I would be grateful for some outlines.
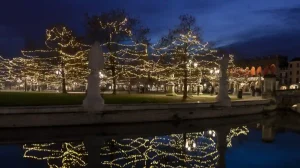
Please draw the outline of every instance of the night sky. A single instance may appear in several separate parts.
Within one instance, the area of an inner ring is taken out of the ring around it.
[[[9,57],[20,56],[20,50],[24,45],[25,41],[34,40],[38,45],[42,45],[43,40],[46,28],[58,23],[64,23],[74,30],[79,36],[84,34],[84,13],[96,14],[116,8],[124,8],[130,15],[141,18],[143,24],[149,27],[151,32],[150,36],[152,43],[156,43],[160,36],[167,33],[168,29],[174,27],[178,22],[178,16],[182,14],[193,14],[197,19],[198,24],[203,30],[203,37],[204,41],[215,42],[217,47],[224,47],[229,48],[235,53],[237,57],[262,56],[272,54],[280,54],[290,56],[291,58],[300,55],[298,48],[300,45],[300,0],[83,0],[11,0],[3,0],[0,6],[0,56]]]

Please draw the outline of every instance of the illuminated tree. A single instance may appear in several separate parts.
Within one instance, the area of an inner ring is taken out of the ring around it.
[[[0,56],[0,64],[1,68],[0,66],[1,73],[0,71],[1,81],[4,85],[8,83],[11,88],[12,83],[14,82],[15,78],[14,67],[13,69],[14,64],[11,60],[7,59],[4,59],[4,58]]]
[[[244,68],[246,69],[239,67],[234,67],[230,68],[230,78],[232,81],[243,82],[247,81],[248,79],[249,76],[250,78],[251,70],[248,69],[250,68]]]
[[[117,80],[121,75],[131,77],[128,73],[129,73],[126,68],[131,67],[132,69],[132,64],[130,67],[129,61],[132,61],[132,56],[136,56],[138,58],[134,58],[136,61],[139,57],[143,57],[147,56],[145,47],[137,46],[136,50],[132,50],[132,45],[135,46],[138,42],[146,45],[149,41],[146,36],[150,30],[143,27],[139,27],[140,23],[138,19],[128,17],[127,13],[123,10],[112,10],[109,12],[105,12],[98,16],[87,17],[87,23],[88,21],[87,30],[91,40],[100,42],[104,44],[103,46],[107,49],[106,60],[106,64],[108,71],[110,69],[113,86],[113,94],[116,94],[116,88]],[[126,70],[127,74],[123,74]],[[127,46],[129,42],[131,45]],[[125,61],[127,64],[123,65]]]
[[[46,32],[47,38],[45,43],[48,48],[49,49],[53,51],[54,51],[51,61],[51,65],[53,65],[59,72],[61,76],[62,84],[62,91],[63,93],[67,93],[66,88],[66,83],[67,75],[66,73],[70,72],[70,74],[72,70],[78,72],[77,67],[73,65],[77,63],[78,63],[77,56],[78,52],[81,52],[81,46],[78,42],[76,38],[73,34],[72,31],[65,26],[56,26],[51,29],[46,30]],[[80,64],[84,64],[84,61],[83,63]]]
[[[270,67],[270,70],[271,74],[275,74],[276,72],[276,67],[273,63]]]
[[[172,30],[170,30],[167,36],[162,37],[160,41],[156,47],[156,56],[160,56],[159,63],[166,68],[164,69],[166,73],[177,73],[177,75],[183,78],[183,84],[184,88],[183,93],[183,100],[185,101],[188,97],[187,93],[188,77],[192,75],[192,68],[196,68],[195,63],[203,69],[203,66],[208,67],[213,65],[207,65],[216,63],[216,59],[211,59],[214,57],[206,57],[209,59],[203,59],[203,56],[213,55],[206,47],[207,44],[202,44],[200,41],[200,28],[196,24],[196,20],[193,16],[187,15],[181,15],[179,18],[181,23]]]
[[[72,82],[68,79],[76,79],[85,78],[85,76],[78,76],[80,75],[87,74],[87,61],[86,56],[87,46],[81,44],[70,29],[63,25],[58,25],[46,30],[46,40],[45,42],[46,46],[46,50],[22,51],[24,56],[31,59],[36,63],[35,68],[40,69],[47,69],[48,75],[47,73],[49,79],[55,79],[60,78],[61,82],[62,93],[67,93],[66,88],[67,82]]]
[[[253,66],[250,71],[251,76],[255,76],[256,74],[255,67]]]
[[[259,75],[263,74],[262,73],[262,69],[260,65],[256,70],[256,74]]]

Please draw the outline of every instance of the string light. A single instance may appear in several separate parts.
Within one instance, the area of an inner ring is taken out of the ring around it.
[[[23,145],[23,149],[25,150],[24,154],[24,158],[28,158],[38,160],[46,160],[49,167],[50,168],[67,168],[80,167],[84,167],[88,164],[83,160],[86,160],[87,154],[83,143],[61,143],[63,144],[55,143],[45,143],[43,144],[27,144]]]
[[[207,131],[181,134],[174,134],[163,136],[158,136],[147,138],[126,138],[119,140],[114,139],[107,141],[100,147],[99,160],[103,166],[114,167],[120,167],[124,168],[129,167],[151,167],[155,168],[166,167],[170,168],[179,167],[215,167],[218,161],[219,155],[217,148],[217,139],[218,133],[212,129]],[[86,161],[88,154],[83,143],[73,143],[67,142],[65,143],[26,144],[23,146],[24,152],[24,158],[39,160],[46,160],[49,168],[62,168],[83,167],[88,164]],[[228,148],[232,146],[232,139],[240,135],[247,135],[249,131],[246,126],[240,127],[232,128],[226,138]],[[187,142],[193,142],[191,147]]]
[[[210,73],[210,69],[219,68],[218,61],[221,57],[215,54],[218,52],[207,48],[208,43],[202,44],[193,33],[192,31],[176,36],[171,42],[166,45],[162,45],[162,42],[154,45],[149,45],[142,43],[137,43],[132,40],[133,32],[127,27],[128,19],[125,18],[121,21],[105,22],[98,20],[101,29],[106,30],[111,38],[108,42],[101,44],[104,52],[105,62],[106,67],[102,72],[103,76],[101,80],[102,84],[113,83],[114,79],[119,83],[129,84],[135,78],[136,84],[143,79],[152,79],[154,85],[158,87],[160,83],[165,83],[171,81],[178,85],[181,84],[184,77],[184,70],[190,71],[188,78],[189,83],[194,84],[198,83],[199,78],[209,81],[218,81],[218,74]],[[73,88],[76,86],[85,86],[87,83],[87,77],[89,73],[87,56],[91,46],[80,42],[73,34],[71,30],[64,26],[58,26],[46,30],[46,42],[45,40],[46,49],[42,50],[26,51],[22,51],[22,57],[18,57],[11,59],[0,58],[1,71],[0,76],[0,82],[9,81],[13,82],[18,81],[27,82],[28,84],[40,86],[43,85],[52,86],[57,88],[61,86],[62,81],[65,81],[67,88]],[[243,81],[249,77],[248,69],[244,69],[234,66],[234,56],[230,54],[229,69],[229,81]],[[125,44],[115,42],[113,37],[125,32],[130,40]],[[188,60],[180,59],[181,55],[187,55]]]

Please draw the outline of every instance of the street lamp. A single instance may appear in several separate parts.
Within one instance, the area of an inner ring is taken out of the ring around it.
[[[211,74],[215,74],[215,75],[219,74],[220,70],[215,67],[213,68],[215,69],[211,69],[210,72]]]
[[[60,75],[61,74],[61,70],[56,70],[55,73],[56,75]]]
[[[215,67],[213,67],[215,68],[210,70],[210,74],[214,76],[214,77],[213,80],[215,77],[216,79],[219,74],[220,70]]]
[[[99,77],[102,78],[104,77],[104,74],[101,72],[99,72]]]
[[[197,68],[198,64],[197,62],[194,62],[194,67]]]

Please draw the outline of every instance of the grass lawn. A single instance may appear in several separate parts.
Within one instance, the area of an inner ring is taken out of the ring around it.
[[[82,104],[83,98],[84,100],[85,95],[80,93],[74,94],[49,93],[40,92],[0,92],[0,106],[32,106],[55,105],[78,105]],[[181,102],[182,98],[182,95],[174,96],[167,96],[163,94],[119,94],[115,95],[109,94],[104,94],[103,97],[105,100],[105,104],[128,104],[133,103],[131,104],[148,103],[172,103]],[[196,95],[187,100],[187,102],[211,102],[215,100],[215,96],[204,95],[196,96]]]

